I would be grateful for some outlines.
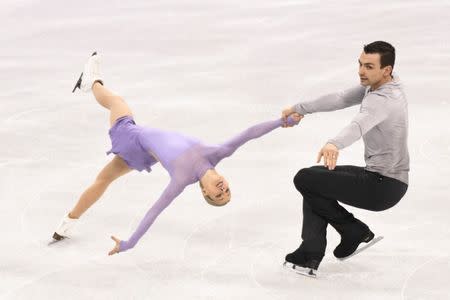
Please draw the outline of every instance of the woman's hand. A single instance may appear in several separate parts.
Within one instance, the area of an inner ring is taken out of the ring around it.
[[[111,236],[111,239],[115,241],[116,245],[114,247],[108,254],[109,256],[113,255],[117,253],[119,253],[120,247],[120,242],[122,241],[117,238],[113,236]]]
[[[287,128],[292,127],[299,124],[300,120],[304,117],[303,116],[297,113],[292,113],[287,119],[285,123],[283,120],[283,124],[282,126],[283,128]]]
[[[297,113],[295,113],[291,115],[291,117],[296,123],[297,125],[303,117],[303,116]]]
[[[284,109],[282,112],[283,126],[281,127],[291,127],[294,125],[298,124],[303,117],[303,115],[301,115],[295,112],[293,108],[292,107],[290,108]],[[289,124],[288,119],[290,117],[296,122],[293,125]]]

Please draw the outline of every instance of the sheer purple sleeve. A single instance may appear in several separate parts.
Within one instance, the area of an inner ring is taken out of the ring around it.
[[[169,184],[165,189],[160,197],[154,204],[146,214],[140,223],[138,227],[132,235],[127,241],[120,241],[120,247],[119,252],[123,252],[134,247],[142,236],[144,235],[153,223],[158,216],[165,208],[169,206],[172,201],[183,191],[186,185],[184,185],[172,179]]]
[[[282,126],[283,122],[281,118],[276,120],[271,121],[267,121],[253,126],[248,128],[239,134],[220,145],[221,151],[219,151],[217,159],[218,161],[233,154],[238,148],[250,140],[258,138],[272,131],[277,128]],[[288,124],[292,126],[298,124],[298,122],[294,121],[290,116],[288,119]]]

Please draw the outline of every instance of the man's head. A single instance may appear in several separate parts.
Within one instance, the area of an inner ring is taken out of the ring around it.
[[[382,41],[377,41],[364,46],[364,48],[359,59],[359,74],[362,86],[370,86],[374,90],[383,84],[391,80],[392,78],[392,73],[395,62],[395,48],[389,43]]]
[[[219,175],[215,170],[211,169],[206,172],[199,182],[202,193],[204,198],[208,204],[215,206],[222,206],[226,204],[230,201],[231,197],[231,192],[228,183],[223,176]]]

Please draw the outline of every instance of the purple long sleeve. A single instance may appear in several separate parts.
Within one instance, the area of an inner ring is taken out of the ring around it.
[[[220,145],[219,148],[215,154],[211,159],[214,166],[224,158],[230,156],[240,147],[250,140],[258,138],[272,131],[277,128],[282,126],[284,120],[280,119],[275,119],[277,120],[268,121],[252,126]],[[288,119],[288,124],[292,126],[298,123],[294,121],[290,116]]]
[[[138,227],[132,235],[127,241],[121,241],[120,246],[120,252],[125,251],[129,249],[134,247],[142,236],[146,233],[155,220],[162,211],[169,206],[172,201],[185,189],[185,185],[179,183],[173,180],[171,180],[169,184],[165,189],[160,197],[154,204],[146,214],[140,223]]]
[[[223,144],[224,147],[228,147],[234,151],[244,144],[250,140],[258,138],[268,133],[282,125],[282,119],[276,119],[278,120],[268,121],[250,127],[234,137],[230,139]]]
[[[258,138],[283,125],[282,119],[278,119],[273,121],[264,122],[249,128],[219,146],[213,146],[205,145],[197,140],[177,134],[153,129],[146,129],[142,132],[148,134],[141,134],[139,142],[148,153],[158,153],[163,165],[168,171],[171,177],[171,181],[159,198],[146,214],[131,237],[125,241],[121,241],[119,251],[122,252],[134,247],[139,240],[148,230],[158,216],[184,189],[188,185],[199,181],[208,169],[212,169],[224,158],[229,156],[233,153],[241,146],[250,140]],[[288,124],[293,125],[297,123],[292,118],[288,118]]]

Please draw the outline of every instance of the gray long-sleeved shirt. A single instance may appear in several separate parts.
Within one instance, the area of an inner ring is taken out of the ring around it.
[[[394,79],[373,91],[363,86],[358,86],[339,93],[329,94],[308,102],[302,102],[295,105],[294,110],[302,115],[318,112],[333,111],[360,104],[360,111],[348,125],[336,136],[328,141],[341,149],[350,145],[362,137],[364,142],[365,150],[364,156],[366,164],[366,170],[377,172],[384,176],[394,178],[408,184],[409,156],[407,143],[408,129],[408,115],[407,102],[402,85],[398,77],[394,74]]]

